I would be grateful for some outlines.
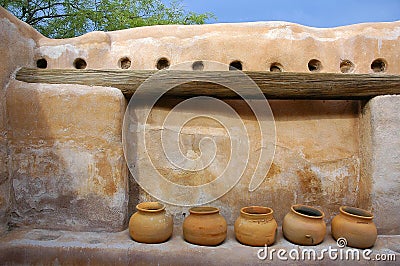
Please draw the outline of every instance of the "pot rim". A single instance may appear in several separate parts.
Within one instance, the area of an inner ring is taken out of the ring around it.
[[[159,212],[165,209],[165,207],[162,203],[158,202],[142,202],[137,205],[136,208],[139,211],[148,212],[150,213]]]
[[[193,207],[189,209],[189,212],[192,214],[196,214],[200,215],[211,214],[217,213],[221,210],[219,208],[210,206],[196,206],[198,207]]]
[[[341,206],[339,209],[341,213],[349,216],[358,218],[362,219],[371,220],[374,218],[374,215],[370,212],[366,210],[360,208],[348,206]],[[360,212],[361,213],[365,214],[365,216],[355,214],[351,213],[347,210],[345,209],[352,209]]]
[[[240,209],[241,214],[244,214],[250,216],[267,216],[272,215],[274,211],[273,210],[272,208],[263,206],[246,206],[248,207],[244,207]],[[267,211],[266,213],[256,213],[246,212],[246,210],[251,209],[257,209],[255,208],[260,209]]]
[[[291,211],[303,217],[314,219],[321,219],[325,217],[325,215],[323,211],[315,207],[307,205],[300,204],[296,204],[291,206]],[[299,212],[294,209],[297,207],[303,207],[311,209],[315,211],[317,211],[322,214],[321,215],[315,216],[307,215]]]

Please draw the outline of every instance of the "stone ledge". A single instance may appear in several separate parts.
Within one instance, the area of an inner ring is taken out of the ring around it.
[[[233,227],[229,227],[227,240],[221,245],[214,247],[197,246],[183,241],[181,227],[175,227],[173,237],[167,242],[160,244],[144,244],[136,242],[130,239],[128,230],[116,233],[107,233],[56,231],[33,229],[17,229],[6,234],[0,239],[0,261],[6,265],[32,264],[51,265],[59,264],[74,265],[118,265],[190,265],[227,265],[286,264],[289,261],[279,261],[275,252],[273,261],[268,258],[264,260],[258,260],[257,253],[260,248],[241,245],[234,239]],[[282,237],[282,231],[279,231],[276,243],[270,247],[276,250],[283,249],[288,252],[292,249],[298,250],[300,254],[305,249],[314,249],[319,255],[324,248],[337,248],[336,243],[328,233],[323,243],[313,247],[300,246],[292,244]],[[380,235],[373,249],[371,258],[378,254],[394,254],[397,262],[400,258],[400,236],[384,236]],[[305,261],[309,264],[322,265],[330,265],[344,263],[338,260],[332,261],[326,253],[324,261]],[[346,265],[353,265],[362,264],[373,265],[381,263],[376,261],[364,261],[361,257],[361,261],[346,261]]]

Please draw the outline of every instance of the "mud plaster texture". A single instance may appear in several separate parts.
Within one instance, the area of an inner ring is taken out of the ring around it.
[[[111,32],[94,32],[71,39],[55,40],[44,37],[0,8],[0,53],[5,63],[1,65],[0,120],[0,224],[4,229],[8,225],[53,229],[100,231],[118,231],[123,229],[135,203],[153,198],[138,187],[133,178],[129,178],[124,159],[121,137],[122,122],[127,101],[118,90],[111,88],[71,85],[29,84],[13,80],[12,74],[21,66],[35,67],[38,59],[46,59],[47,68],[69,68],[155,70],[160,64],[159,58],[165,58],[171,66],[188,61],[201,60],[219,61],[227,66],[234,61],[241,61],[243,70],[271,71],[278,65],[281,71],[302,72],[400,74],[400,22],[363,24],[327,29],[319,29],[283,22],[270,22],[181,26],[176,25],[147,27]],[[261,205],[272,207],[279,224],[292,203],[302,203],[317,206],[325,211],[327,223],[336,214],[340,205],[358,206],[374,211],[380,233],[399,234],[398,217],[388,214],[400,211],[398,201],[399,182],[398,153],[399,114],[396,107],[400,102],[399,97],[378,97],[367,103],[357,101],[279,100],[269,101],[275,119],[277,136],[276,153],[270,170],[260,188],[250,194],[248,186],[259,145],[260,134],[255,117],[243,101],[237,100],[225,101],[235,109],[248,130],[251,153],[242,179],[230,192],[210,204],[220,208],[229,224],[233,224],[242,206]],[[148,124],[153,129],[148,133],[153,141],[150,147],[137,146],[137,157],[150,155],[158,171],[171,181],[187,185],[199,185],[215,179],[222,171],[230,155],[229,136],[225,128],[210,119],[200,117],[187,124],[181,133],[182,149],[188,154],[198,155],[200,139],[207,137],[213,139],[217,145],[217,155],[211,166],[198,173],[177,170],[164,158],[160,143],[160,135],[163,130],[162,122],[179,100],[162,98],[152,111]],[[176,224],[180,224],[187,213],[188,207],[167,206],[168,211],[174,215]],[[216,70],[210,65],[205,62],[203,70]],[[183,115],[194,111],[188,108],[180,111]],[[146,169],[141,169],[141,178],[146,178]],[[163,190],[169,198],[176,196]]]
[[[2,61],[0,68],[0,231],[5,230],[9,221],[12,200],[11,195],[11,177],[8,170],[8,162],[10,159],[7,148],[7,132],[6,97],[6,87],[10,80],[12,73],[18,68],[22,66],[34,67],[34,50],[36,46],[35,40],[41,36],[33,29],[23,24],[14,17],[10,15],[2,9],[0,11],[0,57]]]
[[[127,193],[126,166],[122,151],[121,138],[121,124],[118,118],[122,117],[125,109],[125,100],[120,91],[114,88],[92,87],[73,85],[29,84],[16,81],[11,81],[7,90],[7,107],[9,120],[8,143],[12,161],[10,167],[15,205],[12,212],[12,221],[18,225],[26,225],[35,224],[40,227],[63,229],[74,228],[78,230],[120,230],[124,227],[127,214]]]
[[[328,232],[323,243],[317,246],[301,246],[290,243],[283,236],[282,231],[278,230],[276,241],[268,250],[274,249],[276,253],[269,254],[265,260],[258,259],[257,254],[260,248],[243,245],[236,241],[232,225],[228,229],[227,239],[221,245],[209,247],[194,245],[183,240],[181,227],[174,228],[174,233],[170,240],[164,243],[151,245],[136,242],[131,240],[128,230],[116,233],[110,233],[102,232],[98,233],[88,232],[52,231],[35,229],[31,230],[26,230],[17,229],[7,234],[0,243],[0,260],[7,265],[52,265],[56,264],[67,265],[204,265],[287,265],[297,265],[307,261],[307,265],[344,265],[340,259],[330,259],[326,251],[330,247],[336,247],[336,243]],[[385,262],[373,260],[377,254],[383,254],[392,256],[392,261],[385,261],[387,265],[394,265],[400,258],[399,239],[393,236],[379,236],[369,256],[372,260],[365,260],[360,254],[360,260],[347,260],[345,265],[381,265]],[[304,252],[313,249],[319,257],[326,249],[322,260],[307,260],[309,254]],[[297,251],[300,259],[303,253],[306,259],[300,261],[290,259],[288,253],[293,250]],[[276,252],[281,249],[288,251],[281,256],[289,258],[288,260],[279,260]],[[348,252],[351,248],[344,248],[343,252]]]
[[[376,223],[380,225],[380,233],[391,234],[399,234],[400,230],[399,219],[399,215],[392,215],[400,211],[399,193],[400,189],[400,113],[399,108],[400,100],[400,96],[380,96],[370,100],[365,108],[367,121],[370,125],[368,133],[371,144],[369,168],[370,177],[370,199],[375,218]]]

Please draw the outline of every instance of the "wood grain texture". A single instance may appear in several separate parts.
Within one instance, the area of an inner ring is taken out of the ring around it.
[[[266,98],[273,99],[367,99],[378,95],[395,94],[400,94],[400,75],[366,74],[342,74],[330,73],[254,72],[243,72],[257,84]],[[33,83],[68,84],[79,84],[93,86],[103,86],[119,88],[127,98],[132,96],[140,85],[158,71],[150,70],[100,70],[52,69],[44,69],[22,68],[16,74],[16,80]],[[237,94],[229,89],[215,83],[232,84],[240,90],[251,99],[255,94],[248,81],[236,71],[196,71],[164,70],[158,72],[158,79],[152,79],[151,87],[155,89],[173,85],[184,80],[191,81],[180,85],[169,91],[166,95],[177,97],[188,97],[200,95],[205,95],[220,98],[240,98]]]

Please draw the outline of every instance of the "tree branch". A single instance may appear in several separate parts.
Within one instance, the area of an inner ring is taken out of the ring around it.
[[[39,11],[46,10],[44,9],[49,9],[58,5],[64,5],[64,3],[62,2],[58,2],[54,3],[50,4],[50,3],[46,6],[38,8],[34,10],[33,9],[33,13],[35,13]]]
[[[28,13],[29,15],[26,20],[25,22],[27,22],[29,24],[36,24],[38,22],[36,18],[34,18],[34,17],[37,12],[47,10],[54,7],[58,5],[62,5],[65,3],[61,2],[57,2],[53,3],[48,3],[48,5],[40,7],[37,8],[33,10]]]
[[[47,15],[39,17],[33,19],[29,24],[32,25],[36,24],[42,20],[47,19],[57,18],[64,17],[74,16],[74,14],[56,14],[54,15]]]

